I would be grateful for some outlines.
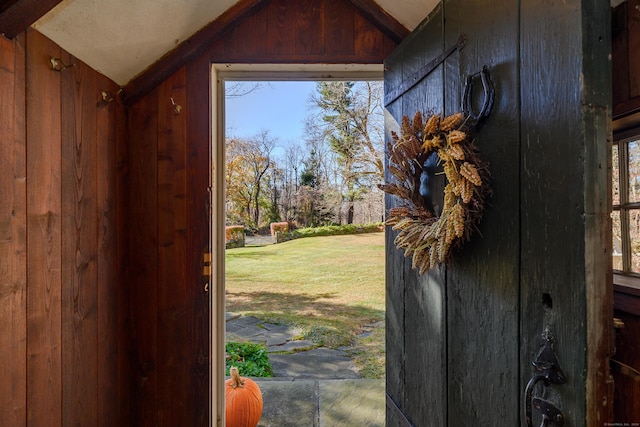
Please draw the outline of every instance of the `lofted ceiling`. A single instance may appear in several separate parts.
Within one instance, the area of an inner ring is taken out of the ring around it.
[[[200,29],[213,21],[242,0],[63,0],[35,23],[33,27],[54,41],[70,53],[119,84],[124,85]],[[440,0],[369,0],[375,3],[408,30],[414,29],[433,9]]]

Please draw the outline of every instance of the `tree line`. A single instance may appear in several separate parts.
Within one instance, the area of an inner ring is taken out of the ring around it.
[[[381,221],[384,213],[383,193],[376,187],[384,178],[382,83],[377,81],[324,81],[316,83],[315,92],[310,96],[303,140],[284,145],[265,130],[250,138],[230,136],[226,138],[226,225],[242,225],[254,229],[266,226],[272,222],[289,221],[300,227],[373,222]]]

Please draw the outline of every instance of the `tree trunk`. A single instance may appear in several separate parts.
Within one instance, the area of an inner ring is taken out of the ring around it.
[[[352,196],[348,198],[347,218],[347,224],[352,224],[354,219],[354,201]]]

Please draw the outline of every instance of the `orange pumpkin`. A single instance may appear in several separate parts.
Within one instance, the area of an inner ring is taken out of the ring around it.
[[[256,427],[262,415],[263,403],[261,391],[257,384],[249,378],[241,378],[237,367],[230,367],[230,373],[231,378],[225,381],[225,393],[226,405],[225,414],[227,427]]]

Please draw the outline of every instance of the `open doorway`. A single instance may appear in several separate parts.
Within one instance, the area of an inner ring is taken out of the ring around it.
[[[339,86],[344,89],[346,81],[361,81],[360,86],[375,86],[382,97],[381,71],[312,72],[288,71],[268,72],[216,70],[214,66],[216,113],[213,119],[218,142],[214,151],[214,182],[226,184],[215,188],[215,212],[218,218],[214,232],[217,289],[216,318],[225,318],[226,331],[217,330],[218,370],[224,369],[224,343],[243,341],[263,342],[268,347],[274,378],[263,385],[266,409],[269,398],[281,393],[274,388],[276,379],[295,380],[302,388],[294,393],[322,396],[318,381],[325,374],[327,380],[366,378],[380,380],[368,384],[381,396],[377,403],[381,426],[384,422],[384,241],[380,225],[385,211],[381,192],[376,207],[374,201],[377,188],[367,192],[360,189],[361,196],[351,200],[346,196],[344,176],[338,169],[341,159],[327,145],[320,147],[321,137],[316,134],[314,139],[308,118],[291,112],[280,113],[279,121],[299,130],[286,136],[277,135],[276,118],[266,125],[257,123],[257,115],[246,107],[255,103],[254,97],[241,95],[254,91],[267,92],[261,97],[270,98],[273,109],[277,109],[274,101],[294,92],[298,97],[297,110],[321,96],[320,85],[326,90]],[[276,240],[268,225],[274,223],[286,224],[286,239],[291,239],[293,228],[312,228],[323,225],[348,225],[358,228],[358,236],[330,236],[341,243],[308,240],[296,248],[304,239],[273,246]],[[306,212],[297,204],[302,187],[321,195],[330,212],[323,219],[319,212]],[[243,225],[246,248],[232,251],[225,264],[226,225]],[[235,188],[241,179],[254,177],[254,173],[264,172],[263,193],[259,198]],[[298,376],[293,365],[303,368],[301,353],[317,351],[324,355],[333,352],[334,358],[325,364],[322,357],[317,358],[314,368]],[[382,106],[378,105],[380,132],[376,135],[380,165],[383,157]],[[361,224],[378,222],[377,232],[364,237]],[[368,349],[360,346],[360,360],[354,364],[356,341],[370,345]],[[355,253],[379,264],[374,268],[362,261],[358,267]],[[319,162],[319,156],[325,170],[311,174],[312,164]],[[241,105],[239,111],[228,98],[230,88]],[[367,185],[374,188],[377,181],[369,171]],[[327,188],[332,185],[334,192],[333,203],[329,203]],[[245,199],[243,203],[225,196],[230,192]],[[373,360],[375,351],[382,352],[382,364]],[[347,268],[336,263],[350,259],[354,262]],[[365,245],[374,255],[350,245]],[[254,272],[254,277],[247,279],[242,269]],[[317,407],[309,416],[322,417]],[[333,374],[322,367],[333,363]],[[304,260],[304,250],[316,257]],[[374,352],[372,341],[381,340]],[[250,159],[246,149],[258,155]],[[333,254],[337,257],[335,263],[328,259]],[[316,110],[316,122],[323,119]],[[275,258],[283,263],[271,265]],[[366,182],[363,173],[359,181]],[[329,278],[326,273],[338,273]],[[239,169],[229,167],[233,162]],[[295,363],[282,362],[288,358]],[[260,262],[260,256],[269,262]],[[303,259],[296,264],[295,257]]]

